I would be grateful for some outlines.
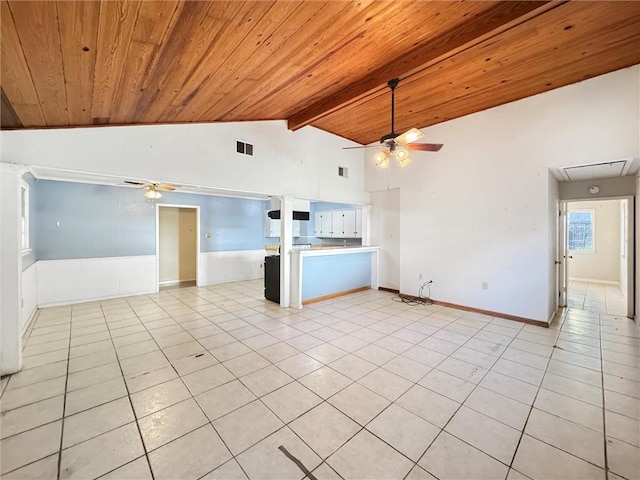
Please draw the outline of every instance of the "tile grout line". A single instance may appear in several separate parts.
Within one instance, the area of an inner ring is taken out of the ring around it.
[[[185,383],[181,375],[175,368],[165,353],[157,342],[155,338],[149,331],[146,326],[141,321],[141,325],[142,324],[149,335],[151,337],[158,347],[160,352],[163,354],[167,361],[171,366],[178,376],[182,384],[186,389],[189,393],[190,396],[196,404],[207,420],[210,420],[204,425],[210,425],[227,450],[231,455],[232,459],[235,461],[236,457],[231,450],[223,438],[219,433],[213,424],[213,423],[202,409],[195,396],[189,388]],[[173,442],[185,436],[202,427],[200,426],[195,429],[181,435],[175,438],[158,448],[160,448]],[[170,318],[175,321],[169,312],[168,312],[159,304],[153,299],[151,299],[154,303],[166,313],[168,314]],[[146,445],[145,448],[145,452],[147,455],[147,459],[149,466],[150,471],[152,472],[152,477],[154,474],[148,456],[146,452]],[[214,471],[221,466],[230,460],[228,460],[222,464],[217,466],[211,471],[204,474],[203,476]],[[236,459],[236,462],[239,466],[247,478],[249,478],[244,469]],[[231,372],[219,361],[219,365],[222,365],[235,379],[235,375]],[[208,351],[199,341],[194,338],[194,342],[195,340],[204,350]],[[137,416],[134,410],[134,415],[136,415],[136,423],[138,426],[139,431],[140,429],[137,419]],[[188,333],[188,331],[181,326],[177,321],[176,324],[180,325],[183,330]],[[142,432],[140,430],[140,434],[144,446],[144,440],[142,436]],[[188,305],[178,299],[183,305]],[[131,304],[127,301],[127,302],[131,308]],[[165,292],[172,296],[169,292]],[[178,298],[175,295],[174,298]],[[135,314],[135,309],[134,312]],[[225,382],[228,383],[230,382]],[[133,409],[133,404],[132,407]]]
[[[606,404],[604,370],[604,366],[602,342],[602,319],[599,313],[598,318],[599,331],[598,332],[599,337],[601,377],[602,387],[601,385],[602,403],[602,411],[603,433],[604,455],[604,460],[605,480],[609,480],[608,451],[607,447],[606,422]]]
[[[64,430],[65,422],[66,404],[70,363],[70,358],[73,318],[73,306],[69,313],[69,337],[67,355],[67,365],[64,386],[64,390],[63,407],[61,423],[60,441],[59,446],[57,468],[57,480],[60,480],[62,472],[61,471],[62,454],[63,448]]]
[[[532,412],[533,412],[534,406],[548,370],[549,365],[553,356],[555,346],[557,343],[563,328],[566,317],[566,313],[564,311],[562,323],[556,332],[554,344],[552,347],[552,351],[547,360],[540,383],[537,387],[535,395],[533,399],[526,418],[521,430],[519,439],[509,464],[509,469],[511,470],[521,444],[522,440],[524,437],[526,428]],[[551,447],[560,449],[550,444]]]
[[[148,465],[152,480],[156,479],[155,478],[150,462],[145,442],[140,427],[137,414],[134,408],[130,393],[128,384],[127,384],[120,360],[117,353],[116,347],[111,334],[111,330],[107,321],[102,304],[100,302],[100,308],[103,314],[111,342],[116,356],[116,360],[121,374],[121,377],[127,393],[127,398],[129,402],[139,436],[143,447],[144,455]],[[115,467],[111,472],[129,463],[136,460],[136,458],[125,464]],[[100,476],[108,474],[110,472],[106,472]]]
[[[462,442],[479,451],[493,459],[497,461],[503,465],[505,465],[502,461],[497,459],[491,455],[484,451],[472,445],[466,441],[457,437],[457,436],[445,431],[445,429],[447,426],[464,405],[464,403],[480,385],[480,383],[488,373],[492,371],[491,369],[499,359],[501,359],[503,354],[507,351],[508,348],[513,342],[517,337],[519,333],[521,333],[524,328],[525,324],[522,324],[517,333],[516,333],[505,347],[502,353],[497,357],[498,359],[494,363],[491,368],[485,370],[487,370],[487,371],[478,382],[479,383],[474,384],[474,386],[472,389],[466,396],[460,404],[456,409],[455,411],[445,423],[445,425],[443,426],[438,434],[427,447],[424,452],[420,455],[420,460],[422,459],[431,446],[435,443],[442,433],[443,432],[447,433],[447,434],[452,436]],[[476,337],[475,336],[475,335],[468,339],[447,357],[451,359],[451,354],[452,355],[461,348],[470,340]],[[485,326],[478,330],[477,334],[478,333],[483,330],[486,326],[490,324],[492,322],[488,322]],[[510,465],[506,465],[507,466],[507,470],[505,478],[509,475],[508,474],[510,469]],[[499,422],[499,421],[482,413],[478,412],[480,414]],[[516,445],[516,450],[514,451],[514,455],[517,450],[517,446]],[[486,353],[485,353],[485,355],[491,355]],[[483,368],[479,366],[475,366],[481,368]],[[474,383],[472,382],[468,382],[472,384]],[[499,395],[499,392],[495,392],[493,393],[498,393]],[[481,352],[479,353],[483,353],[485,352]],[[417,466],[418,462],[416,462]],[[429,471],[427,470],[425,469],[425,471]],[[434,369],[437,368],[436,366]],[[431,472],[427,472],[430,473],[431,475]],[[488,331],[491,332],[490,330]],[[470,347],[465,347],[468,348]],[[498,373],[500,372],[495,372]],[[450,397],[445,397],[448,398]]]

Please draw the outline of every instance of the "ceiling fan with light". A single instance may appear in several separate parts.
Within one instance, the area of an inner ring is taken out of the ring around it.
[[[174,191],[178,186],[171,185],[167,184],[148,182],[142,182],[124,180],[124,184],[132,186],[136,188],[145,188],[144,197],[150,200],[156,200],[161,199],[162,195],[160,191]]]
[[[387,84],[391,91],[391,133],[382,136],[380,140],[380,146],[375,145],[354,147],[346,147],[343,149],[366,148],[378,148],[382,147],[382,150],[376,153],[374,157],[375,164],[379,167],[384,168],[388,168],[390,157],[394,156],[399,162],[402,167],[407,165],[412,161],[408,151],[422,151],[437,152],[442,148],[443,144],[420,143],[413,143],[425,136],[423,132],[416,128],[412,128],[404,133],[400,134],[395,133],[394,126],[395,100],[395,90],[400,80],[396,78],[388,81]]]

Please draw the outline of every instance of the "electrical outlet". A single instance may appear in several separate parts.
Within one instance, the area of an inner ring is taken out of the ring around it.
[[[263,263],[260,263],[260,267],[262,270],[263,266]]]
[[[440,286],[440,282],[439,281],[435,281],[434,283],[433,281],[434,286],[438,287]]]
[[[423,278],[423,277],[422,273],[419,273],[419,277],[418,275],[419,280],[422,280]]]
[[[482,282],[482,289],[487,290],[488,288],[488,283],[486,282]]]

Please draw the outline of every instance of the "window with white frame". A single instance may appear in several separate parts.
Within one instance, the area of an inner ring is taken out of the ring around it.
[[[29,235],[29,185],[22,180],[20,190],[21,221],[21,243],[23,252],[30,250]]]
[[[595,210],[573,210],[568,212],[568,244],[569,252],[576,253],[595,253]]]

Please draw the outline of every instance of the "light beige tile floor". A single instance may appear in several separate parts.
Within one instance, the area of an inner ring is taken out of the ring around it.
[[[627,309],[627,303],[619,285],[615,284],[608,284],[575,280],[570,280],[568,284],[567,295],[567,303],[570,308],[575,308],[596,313],[601,313],[613,315],[626,315]]]
[[[436,306],[411,306],[395,301],[388,292],[367,291],[310,305],[303,310],[284,309],[264,300],[261,280],[198,288],[171,289],[154,294],[40,310],[29,331],[24,350],[24,370],[2,380],[0,460],[2,478],[221,479],[302,479],[305,473],[277,448],[283,446],[320,479],[524,479],[637,479],[640,475],[640,328],[622,316],[568,308],[549,329]]]

